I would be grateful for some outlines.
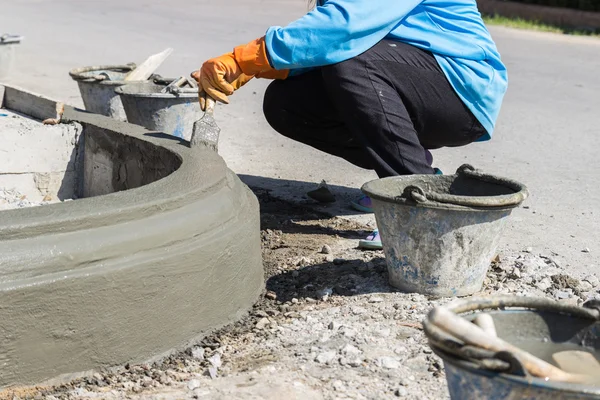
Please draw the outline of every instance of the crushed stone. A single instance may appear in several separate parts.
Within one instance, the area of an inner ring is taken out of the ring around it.
[[[50,388],[41,388],[36,395],[60,400],[89,399],[262,399],[298,398],[307,399],[449,399],[442,362],[428,346],[420,323],[431,308],[448,303],[452,298],[434,299],[418,294],[401,293],[388,285],[385,260],[382,251],[365,252],[356,248],[357,240],[365,234],[365,227],[341,218],[330,218],[272,198],[266,192],[256,191],[261,203],[261,231],[267,291],[246,318],[205,338],[191,349],[151,364],[129,365]],[[578,305],[591,298],[600,299],[600,281],[596,275],[571,277],[552,256],[526,251],[500,254],[492,263],[480,295],[501,294],[555,298]],[[321,251],[326,244],[332,250],[330,255]]]
[[[0,188],[0,211],[4,210],[30,207],[43,205],[52,203],[50,201],[32,202],[24,195],[14,189]]]
[[[0,211],[30,207],[34,207],[63,202],[71,201],[75,199],[67,199],[45,198],[40,201],[33,201],[27,198],[28,197],[17,190],[13,188],[0,188]]]

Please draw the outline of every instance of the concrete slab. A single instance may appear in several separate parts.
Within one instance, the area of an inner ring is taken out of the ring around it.
[[[78,175],[77,165],[79,146],[79,140],[82,130],[81,125],[75,123],[50,126],[22,114],[3,108],[0,112],[0,150],[0,187],[8,189],[16,189],[31,201],[52,200],[63,200],[72,198],[77,195]]]

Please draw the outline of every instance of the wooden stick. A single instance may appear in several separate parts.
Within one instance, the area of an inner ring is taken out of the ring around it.
[[[173,51],[172,47],[167,49],[160,53],[151,56],[131,72],[125,77],[124,81],[144,81],[148,79],[165,60]]]
[[[497,333],[494,322],[493,318],[489,314],[485,313],[479,313],[472,322],[478,326],[485,332],[492,337],[497,337]]]
[[[467,344],[496,352],[506,351],[512,353],[522,362],[525,369],[532,375],[536,377],[558,381],[574,383],[592,383],[592,379],[588,376],[568,373],[499,338],[491,336],[476,325],[466,320],[454,313],[440,306],[429,313],[429,320],[443,330]]]

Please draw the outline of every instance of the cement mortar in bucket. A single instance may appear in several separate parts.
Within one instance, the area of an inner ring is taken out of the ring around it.
[[[600,400],[600,376],[596,376],[587,363],[561,365],[556,360],[556,354],[562,352],[583,352],[589,355],[587,359],[597,366],[600,361],[600,302],[589,301],[580,307],[540,298],[509,296],[500,296],[477,299],[462,299],[431,311],[423,324],[431,349],[443,360],[450,398],[456,400]],[[465,343],[451,332],[458,324],[442,324],[433,314],[443,308],[470,322],[474,321],[484,313],[491,318],[496,337],[550,365],[568,373],[574,373],[567,368],[574,368],[588,375],[585,384],[555,378],[534,376],[530,373],[531,365],[525,362],[525,356],[512,351],[496,351]]]
[[[121,98],[127,116],[128,122],[142,126],[149,130],[158,131],[177,137],[190,140],[194,122],[200,119],[202,115],[198,101],[198,88],[178,88],[172,92],[163,92],[166,86],[150,82],[138,82],[119,87],[116,91]]]
[[[5,35],[0,36],[0,79],[8,77],[12,70],[13,69],[16,57],[17,47],[23,39],[21,36],[4,34]]]
[[[444,297],[470,295],[480,290],[498,245],[507,218],[515,207],[519,206],[529,195],[525,186],[515,181],[482,173],[467,165],[462,165],[454,175],[417,175],[389,177],[368,182],[362,187],[363,192],[371,197],[388,267],[389,282],[393,286],[404,291]]]
[[[86,110],[98,114],[104,115],[120,121],[128,121],[120,97],[115,93],[115,89],[129,82],[124,81],[125,77],[134,69],[136,68],[136,64],[131,63],[126,65],[114,65],[92,66],[73,69],[68,74],[77,82],[84,105]]]

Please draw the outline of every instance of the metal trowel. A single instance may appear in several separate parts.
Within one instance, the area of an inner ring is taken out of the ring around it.
[[[202,146],[207,147],[218,153],[218,141],[220,133],[220,129],[215,121],[214,116],[215,101],[207,95],[206,97],[206,108],[204,114],[201,119],[200,119],[194,123],[192,134],[190,140],[190,147],[192,148]]]

